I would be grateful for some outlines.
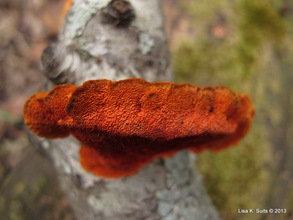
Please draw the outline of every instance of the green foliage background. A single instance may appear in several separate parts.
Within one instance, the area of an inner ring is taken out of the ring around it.
[[[226,85],[238,92],[250,94],[256,110],[256,117],[248,135],[238,146],[216,154],[208,152],[202,153],[198,158],[198,165],[203,174],[204,183],[214,203],[219,210],[223,219],[266,219],[288,219],[292,216],[293,186],[292,188],[293,168],[293,151],[290,137],[293,133],[292,126],[293,104],[293,94],[292,90],[293,80],[293,36],[292,31],[293,23],[292,12],[293,4],[288,1],[265,0],[259,1],[240,0],[238,1],[217,0],[195,2],[182,0],[181,7],[191,16],[196,35],[186,40],[177,48],[173,52],[173,65],[176,81],[181,83],[188,82],[203,86],[221,84]],[[287,213],[275,216],[266,214],[242,215],[237,214],[237,209],[250,209],[253,208],[265,209],[274,208],[287,208]],[[225,35],[221,37],[214,36],[211,29],[214,25],[219,25],[225,28]]]

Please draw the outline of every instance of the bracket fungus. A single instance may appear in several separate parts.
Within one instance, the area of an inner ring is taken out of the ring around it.
[[[166,82],[157,82],[151,83],[141,79],[129,79],[115,82],[108,80],[91,80],[78,87],[74,85],[67,84],[56,86],[49,92],[39,92],[28,99],[24,106],[24,122],[37,135],[47,138],[61,138],[73,134],[82,144],[80,151],[80,162],[84,169],[97,175],[108,178],[117,178],[131,175],[155,158],[169,156],[185,148],[197,153],[205,149],[215,151],[226,148],[231,145],[235,145],[247,132],[253,118],[254,110],[248,96],[244,94],[236,94],[228,88],[223,86],[207,87],[202,88],[189,84],[178,84]]]

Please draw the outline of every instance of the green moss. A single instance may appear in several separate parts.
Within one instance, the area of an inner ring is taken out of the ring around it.
[[[237,212],[238,208],[247,209],[254,208],[258,208],[260,203],[261,205],[265,198],[267,175],[264,170],[264,162],[269,154],[265,155],[263,154],[265,146],[260,143],[262,139],[256,134],[258,133],[254,131],[247,139],[237,146],[218,153],[205,152],[199,155],[197,164],[204,177],[204,183],[211,198],[216,207],[221,211],[221,215],[223,219],[239,219]],[[257,148],[254,146],[260,146]]]
[[[235,46],[238,56],[238,61],[244,70],[251,73],[251,67],[257,64],[257,62],[261,59],[262,53],[262,46],[267,43],[271,44],[277,47],[282,44],[283,39],[286,35],[287,31],[286,23],[279,13],[280,9],[273,5],[270,1],[267,0],[263,1],[241,1],[236,7],[238,12],[241,19],[239,20],[237,25],[238,29],[238,40]]]
[[[193,7],[189,10],[192,16],[196,19],[195,24],[199,30],[198,38],[184,42],[173,54],[173,60],[175,79],[179,82],[183,82],[187,81],[199,84],[209,84],[224,83],[233,88],[237,82],[249,82],[261,59],[262,55],[262,49],[265,44],[269,43],[279,47],[287,33],[287,27],[285,22],[279,12],[279,8],[275,6],[268,1],[240,1],[229,6],[235,8],[234,13],[228,13],[221,7],[226,4],[216,4],[220,8],[215,8],[215,4],[211,9],[204,10],[203,8],[210,8],[210,2],[202,3]],[[224,39],[218,40],[213,37],[207,27],[211,25],[215,20],[216,14],[221,14],[225,17],[228,34]],[[198,21],[199,15],[205,15],[208,17],[201,17],[202,23]]]
[[[243,39],[249,44],[255,45],[260,43],[260,41],[264,41],[268,40],[270,41],[279,43],[283,39],[286,34],[286,27],[284,19],[280,14],[280,8],[274,5],[271,1],[267,0],[261,1],[241,1],[237,6],[239,10],[241,18],[239,28],[240,26],[240,33]]]
[[[203,64],[204,65],[206,57],[201,56],[200,51],[204,50],[204,45],[202,44],[198,46],[196,45],[192,42],[184,42],[181,46],[173,55],[173,60],[174,70],[175,80],[178,82],[185,82],[190,80],[188,79],[193,79],[195,75],[192,74],[198,73],[198,75],[201,70]]]
[[[207,85],[224,84],[236,90],[238,82],[244,83],[248,82],[249,76],[250,63],[244,63],[241,61],[239,51],[236,51],[233,45],[228,42],[223,42],[219,44],[205,40],[198,42],[186,42],[173,53],[173,68],[176,82],[189,82],[200,85]],[[242,80],[248,75],[246,82]]]
[[[205,185],[214,203],[219,210],[223,219],[245,219],[248,217],[237,214],[237,208],[259,208],[266,207],[265,202],[269,187],[269,174],[267,166],[273,166],[272,145],[269,141],[267,123],[262,115],[277,110],[271,106],[270,97],[265,88],[273,88],[273,80],[267,80],[267,71],[275,71],[276,60],[271,60],[273,51],[281,51],[285,47],[292,47],[292,42],[288,45],[289,34],[288,18],[282,16],[280,12],[282,6],[280,2],[272,0],[256,1],[241,0],[232,2],[227,0],[222,0],[215,4],[211,3],[215,1],[208,1],[197,3],[192,7],[188,5],[189,11],[197,31],[197,38],[187,40],[173,52],[173,66],[176,82],[188,82],[202,86],[220,84],[226,85],[236,91],[251,94],[256,108],[256,116],[253,128],[245,139],[237,147],[217,153],[204,152],[198,156],[198,165],[203,175]],[[224,39],[215,39],[207,27],[214,23],[218,14],[225,17],[228,32]],[[248,219],[261,219],[261,215],[250,215]]]

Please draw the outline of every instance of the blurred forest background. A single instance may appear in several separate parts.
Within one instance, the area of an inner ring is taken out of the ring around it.
[[[181,83],[187,82],[202,86],[211,85],[227,85],[237,92],[250,94],[256,109],[256,118],[248,135],[238,146],[219,153],[204,152],[198,156],[197,165],[202,173],[205,187],[223,219],[286,220],[293,219],[293,146],[292,142],[293,132],[293,0],[287,0],[209,0],[205,1],[189,0],[162,0],[173,63],[174,81]],[[63,20],[62,11],[64,0],[0,0],[0,213],[1,219],[10,220],[74,220],[69,203],[60,190],[55,171],[49,159],[30,144],[25,134],[25,129],[22,119],[22,107],[26,99],[33,93],[42,90],[45,79],[40,72],[40,57],[44,48],[56,39]],[[238,209],[287,208],[287,213],[278,215],[264,214],[237,214]]]

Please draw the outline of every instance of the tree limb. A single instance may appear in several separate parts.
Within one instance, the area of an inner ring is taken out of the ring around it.
[[[159,0],[131,0],[127,2],[120,0],[113,1],[107,0],[75,0],[67,15],[59,40],[45,50],[42,58],[45,75],[55,84],[72,83],[79,85],[90,79],[103,79],[118,80],[128,78],[143,78],[149,81],[167,81],[171,80],[170,64],[166,37],[163,26],[163,21]],[[35,137],[31,134],[33,140],[37,142],[43,151],[49,154],[57,168],[60,175],[60,182],[70,201],[78,220],[102,220],[109,219],[113,220],[164,219],[168,220],[185,219],[199,220],[208,219],[219,219],[218,215],[211,203],[202,185],[201,178],[195,167],[195,156],[187,152],[182,152],[169,159],[157,159],[133,176],[119,179],[102,179],[84,171],[79,164],[79,143],[72,137],[50,141]],[[48,87],[52,86],[52,82]]]

